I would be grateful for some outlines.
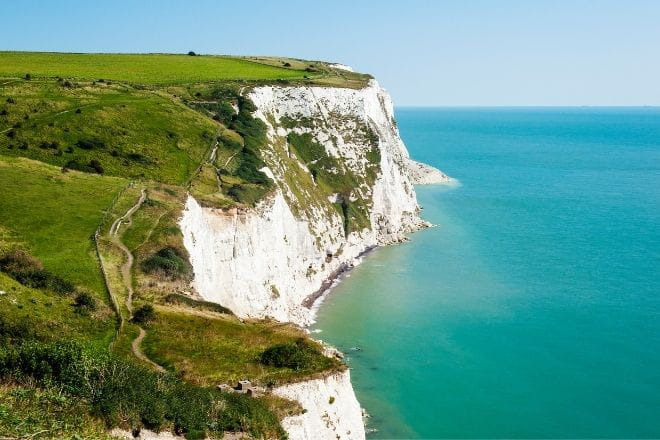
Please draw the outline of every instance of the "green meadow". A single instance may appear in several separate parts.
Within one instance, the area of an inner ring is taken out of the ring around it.
[[[61,77],[82,80],[93,80],[102,79],[144,84],[173,84],[210,81],[300,79],[309,74],[303,70],[289,69],[255,62],[244,59],[224,56],[194,56],[170,54],[95,54],[35,52],[0,52],[0,77],[10,77],[22,78],[28,73],[35,78],[50,78]]]
[[[105,291],[92,239],[95,231],[115,197],[128,182],[124,179],[72,171],[64,173],[58,168],[29,159],[0,156],[0,226],[4,233],[0,240],[6,246],[21,246],[42,261],[44,268],[77,285],[101,294]]]

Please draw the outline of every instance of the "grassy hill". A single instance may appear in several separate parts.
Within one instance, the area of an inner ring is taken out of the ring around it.
[[[261,148],[268,142],[264,123],[253,116],[255,108],[244,92],[252,86],[271,83],[363,87],[370,76],[333,69],[327,63],[274,57],[258,57],[0,52],[0,307],[0,437],[36,437],[46,430],[55,437],[105,437],[105,427],[168,429],[193,438],[230,431],[246,432],[256,438],[284,436],[278,419],[302,410],[297,404],[268,395],[256,398],[217,391],[214,385],[247,377],[264,386],[298,380],[345,368],[339,361],[322,356],[321,348],[296,327],[264,321],[241,322],[220,306],[203,302],[189,293],[190,267],[177,222],[189,191],[205,205],[220,207],[253,205],[273,189],[273,183],[262,171]]]

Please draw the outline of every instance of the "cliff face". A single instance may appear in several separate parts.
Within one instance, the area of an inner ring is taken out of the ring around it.
[[[316,379],[299,383],[286,385],[275,389],[274,394],[299,402],[306,411],[304,414],[285,418],[282,423],[291,440],[304,440],[308,439],[325,440],[350,439],[365,439],[365,432],[361,409],[353,391],[348,370],[320,379]]]
[[[261,151],[268,167],[263,170],[277,183],[274,193],[253,209],[241,211],[203,208],[192,197],[188,200],[181,223],[185,245],[189,252],[194,269],[194,287],[205,299],[225,305],[242,317],[270,317],[303,325],[311,323],[313,314],[309,306],[327,285],[327,280],[354,263],[364,251],[374,246],[403,240],[405,234],[427,225],[418,216],[419,209],[409,173],[409,159],[394,120],[392,102],[387,93],[373,80],[368,87],[359,90],[323,87],[257,87],[249,95],[257,108],[255,115],[268,125],[269,145]],[[310,161],[308,150],[316,154]]]

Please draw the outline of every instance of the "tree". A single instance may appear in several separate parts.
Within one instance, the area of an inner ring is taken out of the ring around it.
[[[196,56],[196,53],[193,51],[189,51],[188,54],[190,56]]]

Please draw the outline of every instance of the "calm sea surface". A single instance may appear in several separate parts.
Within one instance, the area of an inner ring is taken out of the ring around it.
[[[372,416],[368,427],[378,429],[370,438],[609,438],[660,437],[660,109],[577,108],[444,109],[397,109],[400,130],[413,158],[435,165],[461,182],[460,187],[418,187],[424,218],[440,226],[414,234],[408,244],[378,249],[333,291],[319,312],[320,337],[347,352],[358,399]]]

